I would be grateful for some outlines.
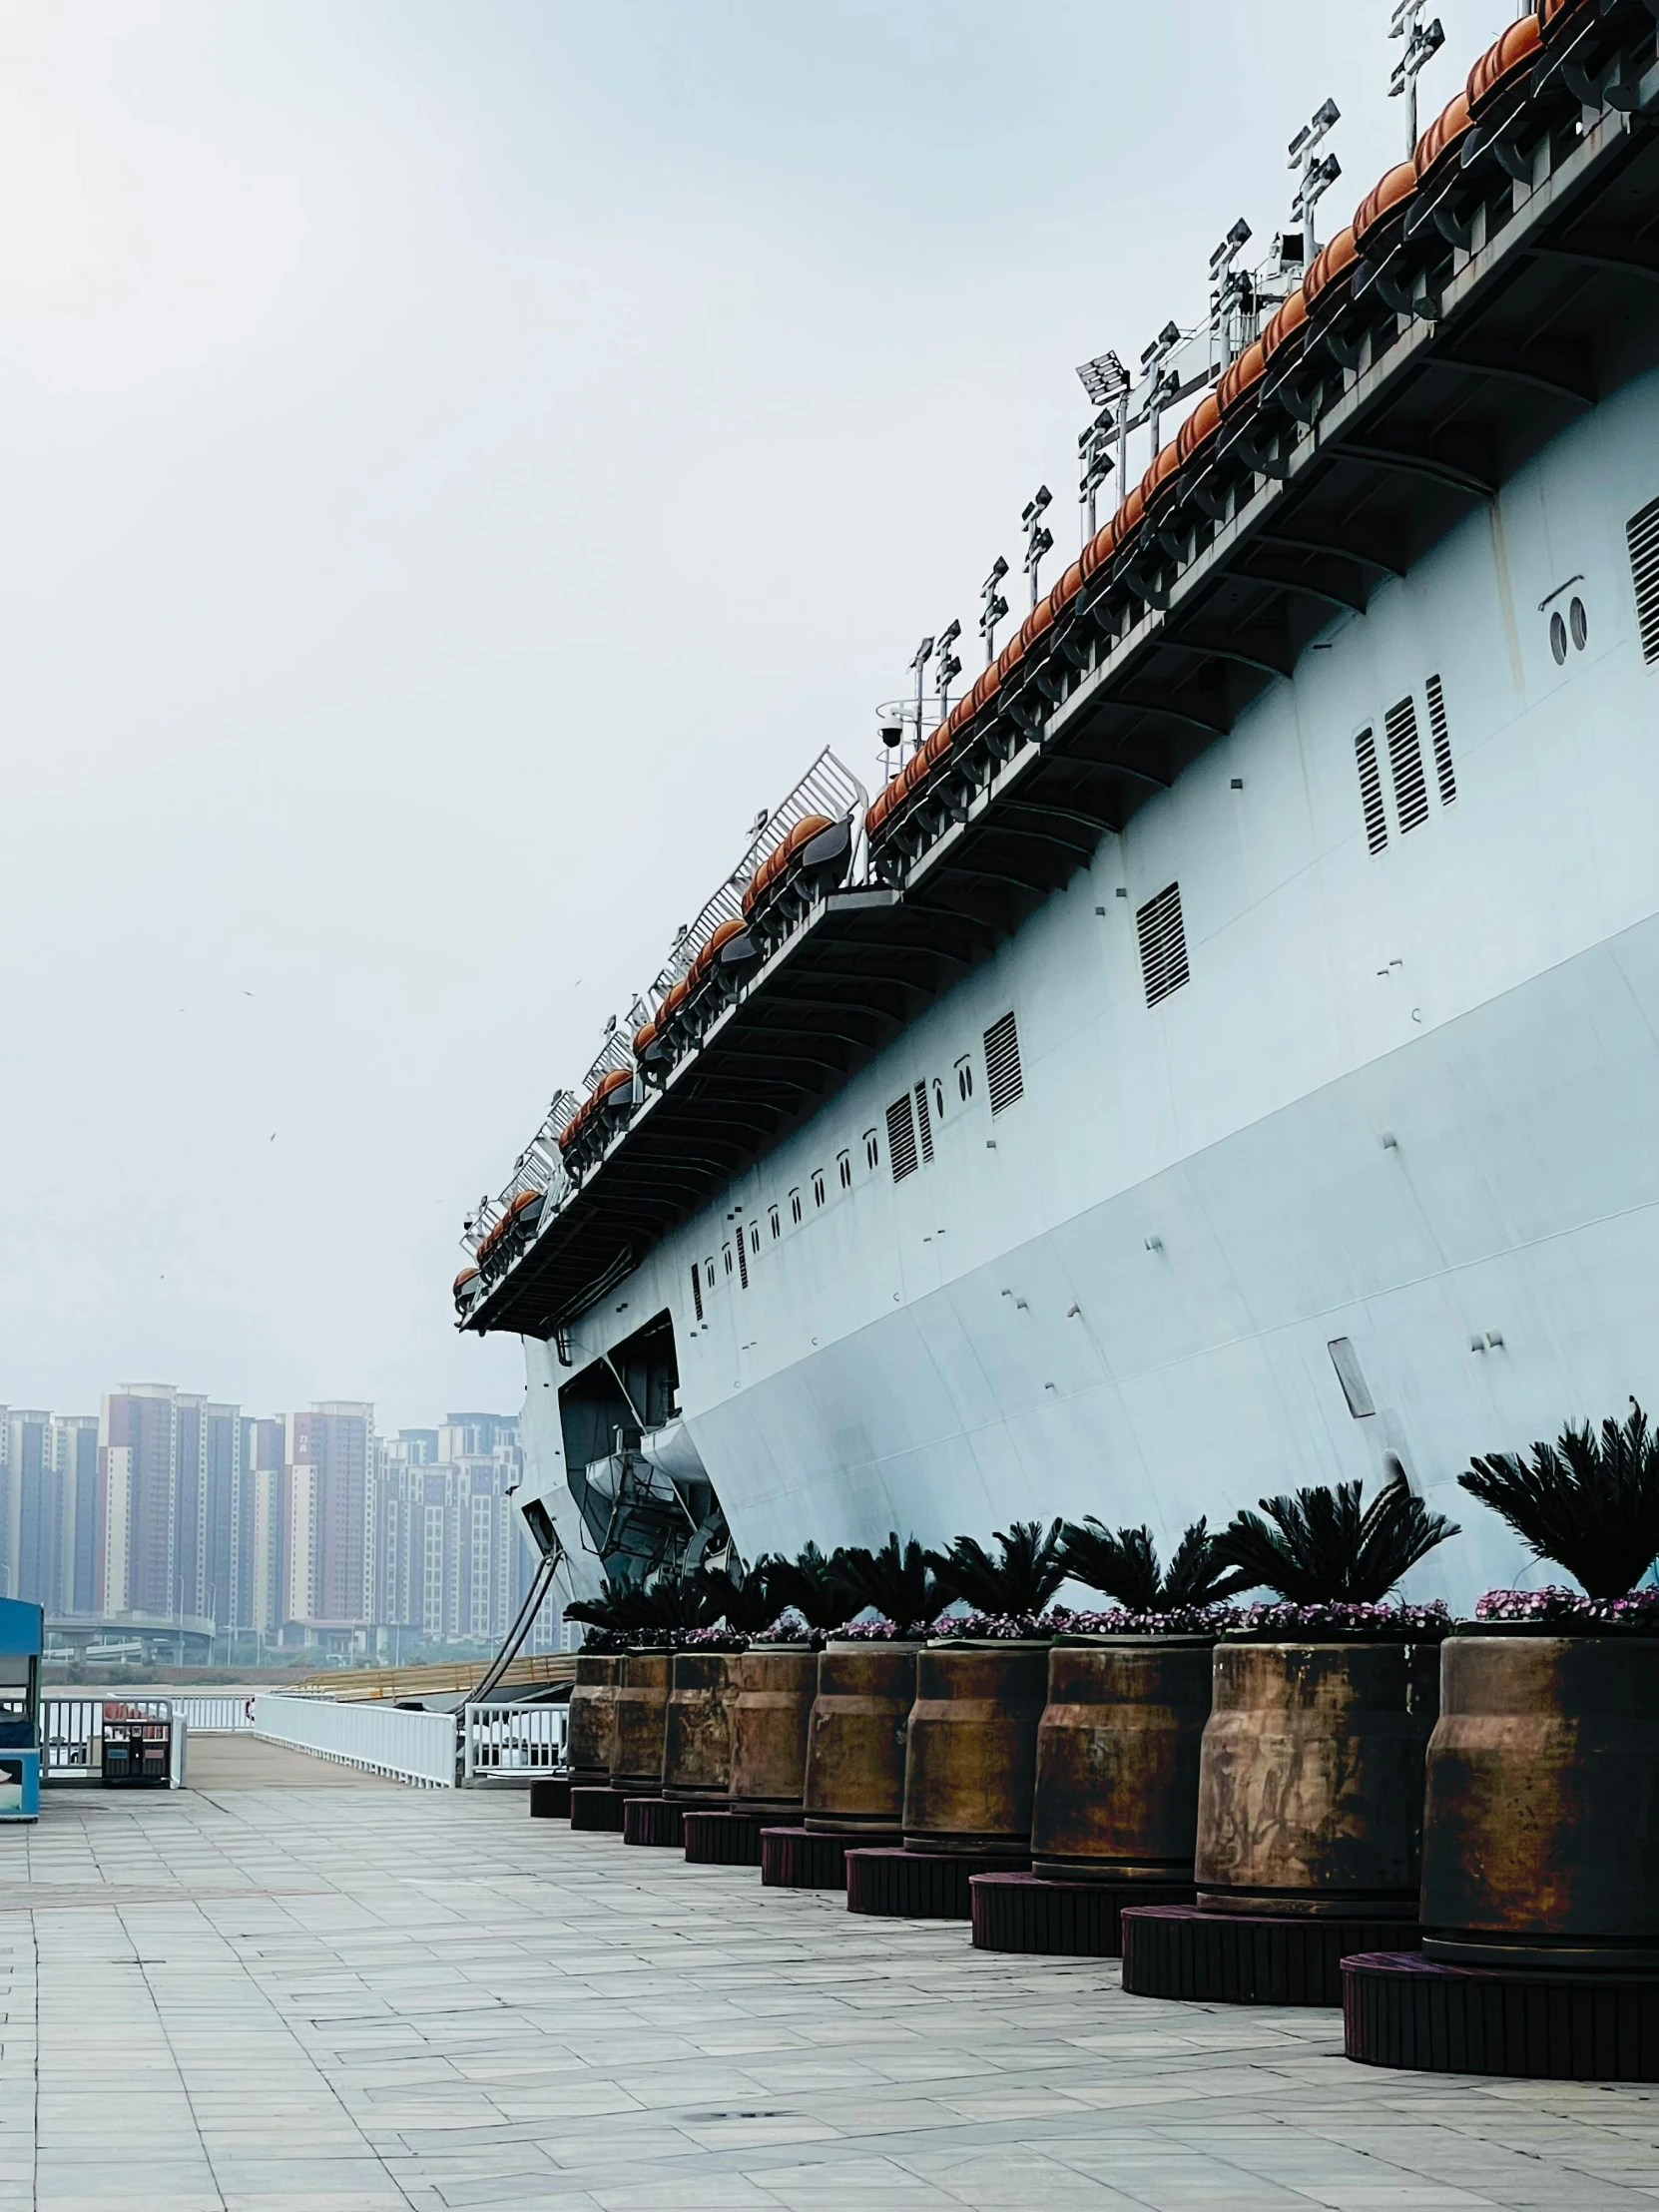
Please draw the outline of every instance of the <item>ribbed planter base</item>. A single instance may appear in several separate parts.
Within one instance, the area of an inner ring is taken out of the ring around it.
[[[823,1833],[801,1827],[768,1827],[761,1834],[762,1886],[844,1891],[846,1884],[846,1852],[864,1845],[866,1837]],[[897,1842],[897,1831],[889,1831],[893,1843]]]
[[[1194,1894],[1192,1887],[1044,1880],[1030,1873],[976,1874],[970,1881],[973,1947],[996,1951],[1056,1955],[1111,1957],[1121,1954],[1121,1915],[1126,1907],[1191,1905]]]
[[[1388,1944],[1397,1949],[1419,1945],[1422,1932],[1415,1924],[1373,1920],[1302,1920],[1203,1913],[1191,1906],[1130,1907],[1122,1913],[1123,1989],[1128,1994],[1199,2001],[1339,2008],[1343,2004],[1342,1959]]]
[[[871,1849],[859,1847],[845,1853],[847,1908],[852,1912],[883,1917],[970,1920],[972,1908],[970,1881],[975,1875],[1010,1872],[1006,1857],[989,1859],[962,1854],[934,1854],[905,1849]]]
[[[1548,2079],[1659,2082],[1659,1975],[1601,1974],[1464,1967],[1428,1960],[1415,1952],[1380,1951],[1347,1956],[1342,1967],[1346,2056],[1361,2063],[1404,2069]]]
[[[658,1797],[636,1797],[627,1801],[622,1830],[625,1845],[681,1849],[684,1842],[683,1829],[686,1809],[683,1804]]]
[[[574,1786],[570,1790],[569,1816],[573,1832],[620,1833],[623,1826],[624,1810],[629,1801],[626,1794],[609,1786],[582,1787]]]
[[[693,1864],[756,1867],[761,1865],[761,1817],[742,1813],[703,1811],[686,1808],[683,1813],[683,1830],[686,1862]]]
[[[572,1784],[568,1777],[545,1777],[533,1781],[529,1789],[531,1818],[567,1819],[571,1817]]]

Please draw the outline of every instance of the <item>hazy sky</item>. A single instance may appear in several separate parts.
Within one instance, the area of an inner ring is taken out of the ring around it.
[[[1242,212],[1263,248],[1288,216],[1287,139],[1327,93],[1344,108],[1326,237],[1399,151],[1385,0],[11,0],[0,8],[0,726],[5,831],[0,873],[0,1400],[82,1411],[124,1381],[170,1381],[266,1411],[323,1396],[373,1397],[387,1428],[520,1397],[517,1341],[458,1339],[448,1296],[462,1211],[503,1179],[547,1107],[742,848],[744,827],[830,743],[870,782],[876,702],[898,690],[918,635],[975,612],[975,589],[1040,478],[1055,488],[1060,550],[1075,546],[1074,440],[1087,415],[1072,364],[1200,313],[1209,250]],[[1423,81],[1426,121],[1515,9],[1510,0],[1439,0],[1448,44]]]

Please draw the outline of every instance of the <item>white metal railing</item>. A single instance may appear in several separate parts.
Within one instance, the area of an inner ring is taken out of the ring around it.
[[[195,1694],[171,1699],[174,1714],[183,1717],[191,1731],[197,1733],[252,1732],[254,1725],[255,1697],[245,1695],[218,1695]]]
[[[172,1722],[170,1788],[185,1786],[189,1721],[188,1701],[134,1695],[117,1699],[43,1698],[41,1705],[41,1782],[99,1781],[102,1774],[104,1721],[145,1716]]]
[[[335,1703],[321,1697],[268,1691],[257,1696],[254,1732],[264,1739],[418,1786],[452,1788],[457,1784],[457,1722],[454,1714],[414,1711],[378,1702]]]
[[[487,1775],[531,1775],[548,1772],[564,1765],[569,1710],[564,1704],[468,1704],[463,1711],[463,1778],[466,1783]]]

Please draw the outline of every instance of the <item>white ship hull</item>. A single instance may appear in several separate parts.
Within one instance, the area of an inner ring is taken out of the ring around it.
[[[558,1388],[661,1311],[672,1316],[685,1420],[745,1553],[915,1532],[928,1541],[1056,1512],[1149,1523],[1163,1536],[1295,1483],[1382,1473],[1391,1459],[1465,1531],[1414,1578],[1458,1604],[1525,1567],[1512,1539],[1454,1486],[1469,1457],[1659,1396],[1659,675],[1643,661],[1624,525],[1659,489],[1659,377],[1646,374],[1586,415],[1359,615],[1341,615],[1241,717],[985,962],[944,994],[806,1122],[570,1326],[566,1350],[528,1338],[529,1421],[542,1489],[567,1508]],[[1383,718],[1409,695],[1422,732],[1428,818],[1402,834],[1398,791],[1388,788],[1386,848],[1370,850],[1354,746],[1372,728],[1389,786]],[[1191,979],[1149,1008],[1133,917],[1168,884],[1179,882]],[[1024,1096],[993,1117],[986,1098],[983,1033],[1011,1009],[1017,1021]],[[925,1082],[932,1158],[894,1184],[885,1113]],[[1436,781],[1425,685],[1442,690],[1456,797]],[[1568,582],[1588,627],[1558,666],[1548,620]],[[1329,1347],[1346,1338],[1361,1382],[1355,1411]],[[727,1272],[735,1237],[754,1226],[761,1246]]]

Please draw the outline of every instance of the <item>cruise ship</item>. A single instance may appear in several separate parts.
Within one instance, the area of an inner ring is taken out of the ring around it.
[[[889,775],[869,791],[830,752],[768,813],[633,1009],[466,1229],[458,1324],[524,1340],[532,1501],[563,1537],[570,1588],[706,1556],[974,1532],[1055,1513],[1150,1524],[1162,1537],[1294,1484],[1399,1473],[1464,1529],[1418,1576],[1453,1603],[1537,1571],[1454,1483],[1469,1459],[1659,1395],[1659,0],[1544,0],[1475,61],[1464,88],[1324,244],[1330,108],[1303,133],[1297,220],[1253,269],[1242,223],[1217,251],[1207,306],[1127,370],[1110,354],[1081,370],[1095,416],[1081,443],[1084,497],[1115,505],[1056,581],[1043,492],[1027,510],[1024,572],[996,566],[982,592],[983,668],[958,630],[917,651],[912,692],[882,714]],[[1437,31],[1396,8],[1406,87]]]

